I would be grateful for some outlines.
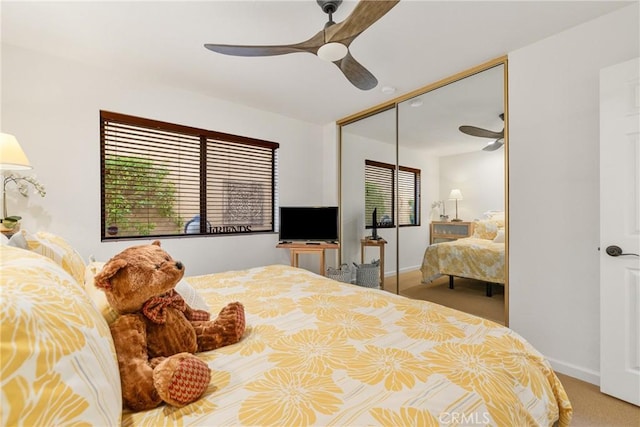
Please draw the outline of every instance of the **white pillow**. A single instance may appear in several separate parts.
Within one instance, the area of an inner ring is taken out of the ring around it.
[[[496,236],[493,240],[493,242],[498,243],[504,243],[505,241],[505,231],[503,228],[499,228],[501,229],[498,229]]]
[[[484,213],[486,219],[495,220],[504,220],[505,218],[505,212],[500,210],[492,210]]]
[[[175,289],[182,297],[189,306],[194,309],[204,310],[205,311],[210,312],[210,308],[205,301],[197,291],[184,278],[176,285]]]
[[[8,245],[11,246],[22,249],[29,250],[28,247],[27,242],[22,232],[18,232],[14,234],[13,234],[11,238],[9,240]]]

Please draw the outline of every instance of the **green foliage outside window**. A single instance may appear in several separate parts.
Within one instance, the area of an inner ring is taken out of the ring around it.
[[[117,227],[117,235],[129,235],[135,233],[139,235],[149,235],[158,226],[152,219],[166,219],[179,231],[183,225],[183,219],[175,212],[174,207],[176,199],[176,185],[167,178],[170,171],[166,168],[157,166],[150,160],[138,157],[114,156],[105,158],[105,218],[107,227]]]
[[[382,217],[387,213],[387,208],[385,202],[385,194],[376,183],[365,181],[365,214],[366,224],[370,225],[372,212],[376,208],[378,223]]]

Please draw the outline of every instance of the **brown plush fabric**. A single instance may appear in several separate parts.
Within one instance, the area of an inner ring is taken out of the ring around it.
[[[205,351],[236,343],[241,339],[245,329],[244,307],[238,302],[231,303],[223,308],[216,319],[208,321],[209,313],[190,308],[173,290],[184,274],[185,269],[181,262],[173,260],[170,255],[160,248],[160,243],[156,241],[150,245],[136,246],[126,249],[108,261],[95,279],[96,286],[104,291],[109,302],[121,315],[110,327],[118,357],[124,405],[135,411],[153,408],[164,402],[176,406],[183,406],[198,399],[207,388],[210,380],[210,370],[205,363],[191,353]]]
[[[224,307],[219,314],[216,320],[212,322],[204,322],[196,321],[192,322],[197,336],[198,351],[207,351],[215,349],[238,342],[241,338],[245,329],[245,324],[244,309],[242,304],[238,302],[233,302]]]

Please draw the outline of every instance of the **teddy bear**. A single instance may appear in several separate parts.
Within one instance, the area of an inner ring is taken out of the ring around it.
[[[156,407],[163,402],[176,407],[181,407],[198,400],[208,387],[211,375],[208,365],[193,354],[208,351],[236,343],[242,338],[245,328],[244,306],[239,302],[228,303],[219,313],[216,319],[211,320],[208,312],[191,308],[174,289],[186,272],[182,262],[173,260],[171,256],[162,249],[159,240],[151,244],[129,247],[110,259],[95,277],[95,286],[104,291],[107,301],[120,316],[110,325],[118,360],[124,406],[136,412]]]

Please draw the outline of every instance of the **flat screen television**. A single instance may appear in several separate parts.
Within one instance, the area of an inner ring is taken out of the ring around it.
[[[377,229],[377,224],[378,226],[377,217],[377,208],[374,208],[373,212],[372,213],[372,239],[378,240]]]
[[[321,207],[281,207],[279,212],[280,216],[279,239],[284,242],[289,241],[325,241],[330,242],[337,241],[339,236],[339,222],[338,207],[332,206],[325,206]]]

